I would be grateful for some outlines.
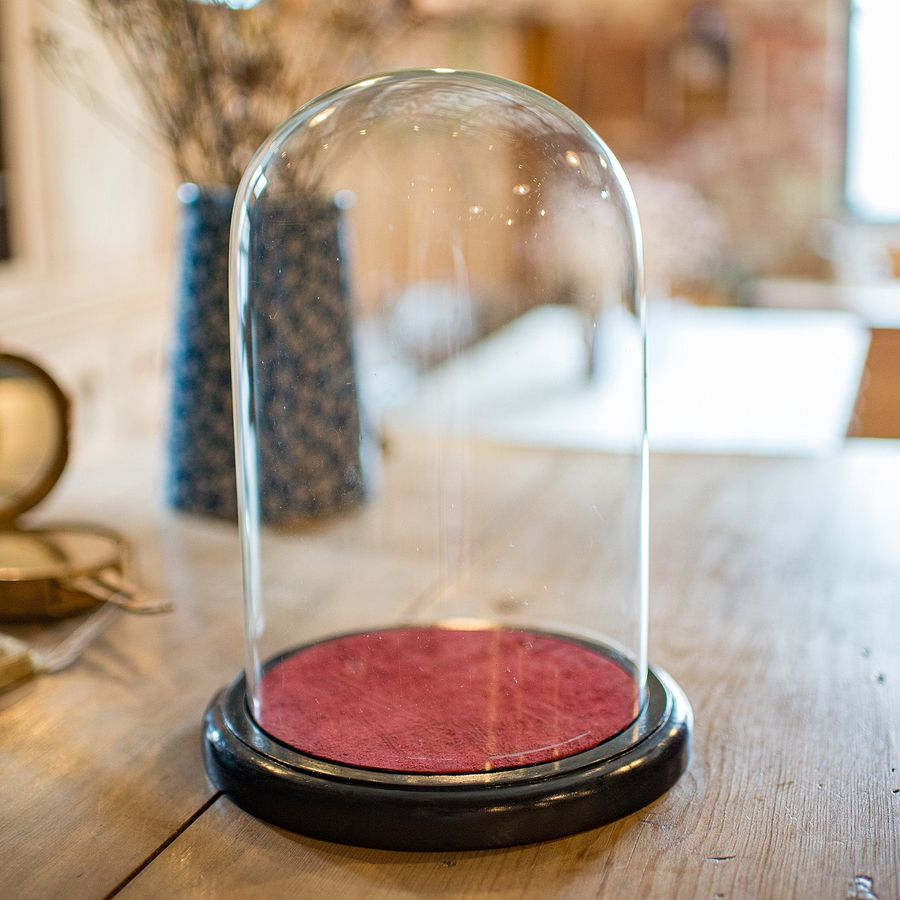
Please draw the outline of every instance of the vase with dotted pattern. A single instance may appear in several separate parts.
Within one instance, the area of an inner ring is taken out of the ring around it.
[[[260,518],[273,525],[290,526],[355,505],[363,496],[359,419],[355,385],[352,329],[342,249],[340,208],[334,203],[310,195],[294,194],[270,199],[264,227],[253,234],[253,254],[268,261],[252,288],[257,301],[255,317],[245,325],[262,361],[250,386],[258,409],[258,448],[264,476],[257,492]],[[193,514],[235,520],[237,513],[228,304],[228,240],[235,192],[229,189],[204,190],[188,184],[179,191],[182,213],[180,281],[172,355],[172,396],[168,442],[167,499],[172,508]]]

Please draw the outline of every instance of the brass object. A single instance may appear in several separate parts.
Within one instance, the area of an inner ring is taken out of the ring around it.
[[[65,394],[48,373],[35,363],[20,356],[0,352],[0,527],[8,527],[23,513],[33,508],[53,489],[63,471],[68,457],[69,442],[70,404]]]
[[[36,528],[22,527],[17,518],[34,507],[50,492],[61,475],[68,457],[70,404],[62,390],[44,369],[24,357],[0,352],[0,620],[54,619],[74,615],[107,603],[138,612],[152,612],[169,606],[148,600],[128,577],[128,544],[117,532],[92,524],[61,524]]]

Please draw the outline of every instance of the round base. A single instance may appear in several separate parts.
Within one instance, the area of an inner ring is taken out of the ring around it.
[[[633,666],[603,645],[527,629],[431,627],[406,626],[340,635],[296,649],[267,663],[257,689],[257,723],[269,736],[299,753],[357,769],[424,775],[481,774],[551,762],[589,750],[623,731],[634,721],[638,707]]]
[[[593,828],[632,813],[661,796],[684,772],[689,758],[692,712],[685,694],[665,672],[650,669],[647,681],[647,703],[636,721],[625,731],[589,750],[558,761],[481,774],[459,775],[405,774],[340,765],[300,753],[269,737],[254,721],[247,708],[243,674],[214,699],[205,714],[204,757],[210,781],[246,811],[273,824],[316,838],[366,847],[402,850],[460,850],[493,848],[549,840]]]

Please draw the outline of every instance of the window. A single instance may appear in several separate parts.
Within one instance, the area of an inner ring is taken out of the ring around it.
[[[900,222],[900,118],[897,113],[897,87],[900,82],[900,4],[895,0],[851,0],[849,35],[845,195],[848,208],[857,217],[871,221]]]

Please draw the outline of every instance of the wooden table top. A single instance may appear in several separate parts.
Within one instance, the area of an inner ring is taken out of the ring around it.
[[[858,442],[824,459],[657,456],[653,468],[650,662],[671,672],[692,699],[696,720],[693,760],[679,784],[654,804],[615,824],[563,840],[502,851],[409,854],[344,847],[299,837],[254,820],[211,789],[201,762],[201,718],[206,703],[243,665],[238,539],[234,527],[174,515],[160,508],[156,456],[147,446],[73,468],[36,518],[79,517],[119,527],[135,541],[142,580],[156,593],[172,596],[178,609],[158,618],[121,617],[75,667],[0,695],[0,897],[418,897],[882,898],[900,895],[900,445]],[[577,488],[578,455],[485,449],[486,511],[515,510],[503,526],[523,538],[548,531],[540,521]],[[420,576],[404,548],[403,527],[415,510],[398,508],[396,548],[382,561],[395,586],[415,590]],[[321,590],[352,590],[354,571],[333,565],[321,575]],[[54,634],[29,630],[28,635],[49,643]]]

